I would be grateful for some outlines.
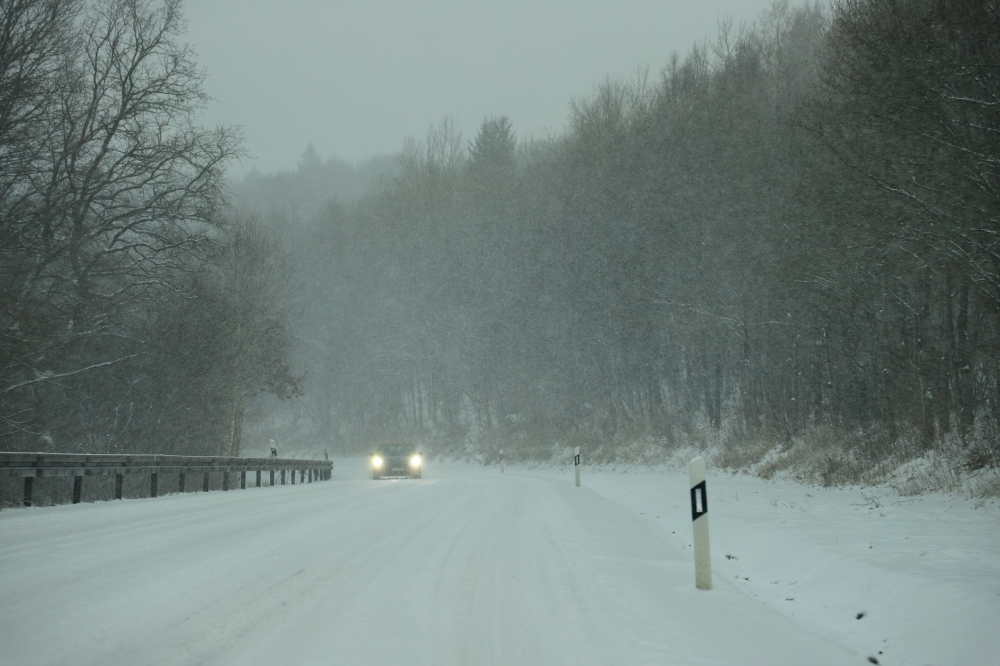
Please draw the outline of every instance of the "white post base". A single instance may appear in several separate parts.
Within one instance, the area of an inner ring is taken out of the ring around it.
[[[580,488],[580,451],[579,447],[576,447],[575,450],[574,464],[575,470],[575,486]]]

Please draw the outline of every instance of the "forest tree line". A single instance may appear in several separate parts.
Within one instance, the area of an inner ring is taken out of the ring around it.
[[[955,454],[971,469],[997,465],[1000,284],[1000,3],[993,1],[913,0],[839,0],[831,5],[777,3],[748,27],[723,23],[716,37],[672,59],[660,74],[605,81],[589,96],[572,102],[567,131],[546,140],[519,141],[511,118],[487,117],[469,141],[449,119],[432,128],[424,141],[407,140],[395,174],[361,200],[307,199],[284,211],[290,253],[298,258],[304,290],[299,352],[309,363],[305,397],[295,403],[309,437],[327,439],[343,451],[364,450],[375,438],[420,436],[440,449],[492,459],[502,445],[514,456],[544,458],[559,446],[583,441],[608,460],[639,439],[664,446],[717,444],[736,453],[799,441],[830,447],[829,465],[872,465],[912,457],[934,448]],[[329,168],[308,154],[297,172],[281,177],[300,188]],[[257,177],[253,189],[277,180]]]
[[[0,450],[240,455],[243,419],[249,402],[264,391],[286,397],[301,392],[301,377],[290,369],[287,298],[290,270],[277,236],[253,212],[230,208],[226,201],[225,164],[242,155],[241,136],[233,127],[203,128],[196,121],[207,100],[203,72],[184,40],[180,0],[0,0]]]
[[[268,431],[300,446],[364,452],[375,439],[420,438],[429,449],[491,459],[502,446],[512,458],[545,458],[565,446],[584,443],[594,458],[616,459],[639,441],[660,448],[715,445],[737,462],[795,443],[828,450],[827,473],[943,450],[970,469],[999,466],[1000,264],[998,260],[1000,125],[1000,2],[942,0],[837,0],[830,5],[776,3],[749,27],[722,23],[718,34],[652,74],[605,82],[571,105],[566,131],[547,139],[519,140],[511,118],[491,115],[468,140],[449,119],[405,144],[394,165],[380,159],[355,170],[307,151],[297,172],[248,178],[234,187],[265,214],[228,204],[225,165],[243,154],[238,130],[200,127],[204,75],[184,42],[180,0],[1,0],[0,69],[0,449],[240,454],[245,417],[256,441]],[[266,397],[293,398],[284,411]]]

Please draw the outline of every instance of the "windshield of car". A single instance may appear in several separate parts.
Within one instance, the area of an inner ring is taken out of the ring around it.
[[[382,446],[380,450],[384,455],[393,456],[404,456],[414,451],[414,447],[412,445],[402,444],[390,444]]]

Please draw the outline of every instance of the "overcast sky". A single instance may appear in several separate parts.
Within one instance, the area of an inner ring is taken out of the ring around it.
[[[510,0],[492,3],[451,0],[188,0],[185,11],[190,25],[186,38],[197,50],[200,62],[208,71],[207,91],[217,100],[205,114],[205,122],[242,125],[253,160],[232,166],[235,176],[255,167],[264,172],[293,168],[310,141],[324,159],[334,155],[351,161],[400,150],[405,135],[423,137],[429,125],[450,114],[469,139],[485,115],[508,114],[519,137],[540,136],[563,129],[571,99],[588,94],[606,76],[629,76],[644,64],[657,74],[675,50],[685,54],[693,43],[715,34],[719,18],[728,15],[736,21],[751,21],[772,0]]]

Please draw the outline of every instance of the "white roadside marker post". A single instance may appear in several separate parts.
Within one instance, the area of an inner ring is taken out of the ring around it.
[[[504,452],[502,448],[500,451],[500,469],[501,473],[504,473]]]
[[[575,466],[575,483],[576,487],[580,487],[580,448],[575,446],[574,468]]]
[[[706,466],[703,457],[698,456],[689,463],[691,504],[693,525],[693,540],[696,581],[697,589],[709,590],[712,588],[709,538],[709,531],[706,486]]]

